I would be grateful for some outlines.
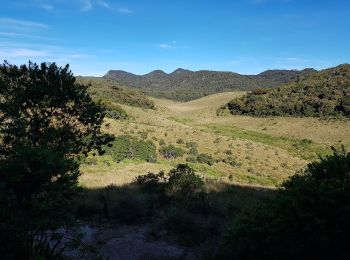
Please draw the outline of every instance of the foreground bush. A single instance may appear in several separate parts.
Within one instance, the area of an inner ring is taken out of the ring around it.
[[[264,203],[248,209],[238,216],[226,236],[223,256],[232,259],[348,259],[348,235],[350,231],[350,153],[336,151],[332,156],[328,156],[320,161],[309,164],[304,173],[292,177],[285,182],[274,198]]]
[[[5,62],[0,68],[0,201],[0,254],[3,259],[50,259],[49,255],[38,255],[40,247],[34,246],[37,236],[50,229],[54,229],[72,223],[74,214],[72,201],[78,189],[79,166],[75,159],[82,153],[86,154],[94,148],[101,152],[101,146],[107,143],[110,138],[101,133],[101,124],[105,115],[104,107],[94,102],[87,92],[87,87],[76,83],[76,80],[68,66],[59,67],[54,63],[50,64],[46,63],[39,65],[32,63],[18,67]],[[52,256],[54,252],[44,251]]]

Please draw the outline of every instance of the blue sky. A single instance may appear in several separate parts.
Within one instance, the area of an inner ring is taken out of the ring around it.
[[[120,69],[139,74],[147,73],[155,69],[161,69],[169,73],[179,67],[194,70],[204,69],[236,72],[246,74],[255,74],[268,69],[299,69],[310,67],[320,69],[350,62],[350,1],[346,0],[188,0],[132,0],[128,1],[96,0],[29,0],[25,1],[1,0],[0,19],[0,58],[19,65],[30,60],[37,62],[54,61],[61,65],[69,63],[74,74],[101,76],[111,69]]]

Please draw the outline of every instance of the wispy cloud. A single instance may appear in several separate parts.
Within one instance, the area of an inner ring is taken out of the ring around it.
[[[88,0],[82,0],[82,6],[80,10],[84,12],[89,11],[92,9],[92,3]]]
[[[8,58],[31,58],[46,57],[50,54],[47,51],[37,50],[23,48],[23,49],[4,50],[0,50],[0,56],[2,56]]]
[[[98,3],[100,5],[104,7],[105,8],[109,9],[110,7],[109,3],[105,1],[101,0],[99,0]]]
[[[39,7],[48,11],[50,11],[54,10],[54,6],[49,4],[42,4],[44,5],[40,5]]]
[[[130,9],[126,8],[120,8],[117,10],[119,13],[126,14],[131,14],[132,12]]]
[[[159,47],[163,49],[170,49],[173,47],[171,45],[167,44],[163,44],[165,43],[159,45]]]
[[[30,28],[45,29],[49,28],[49,26],[45,24],[31,21],[21,20],[9,18],[0,18],[0,25],[7,26],[23,27]]]
[[[164,49],[188,49],[188,46],[182,45],[178,45],[177,41],[172,41],[169,43],[163,43],[158,45],[159,48]]]

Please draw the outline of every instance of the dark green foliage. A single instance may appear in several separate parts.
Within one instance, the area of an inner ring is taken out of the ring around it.
[[[178,147],[176,147],[173,145],[169,145],[161,147],[160,152],[160,153],[164,158],[169,160],[174,159],[175,159],[184,155],[184,150]]]
[[[137,176],[135,180],[136,183],[142,186],[148,190],[152,190],[156,189],[159,185],[159,184],[164,183],[167,181],[167,177],[165,175],[164,171],[161,171],[157,174],[149,172],[148,174]]]
[[[206,164],[210,166],[214,164],[215,162],[214,158],[211,155],[203,153],[200,154],[199,155],[197,150],[195,150],[196,152],[195,154],[191,154],[191,156],[187,157],[186,160],[188,162],[195,163],[199,163]],[[196,148],[192,148],[190,149],[194,149]]]
[[[240,98],[235,99],[229,102],[226,106],[232,114],[242,114],[256,116],[296,116],[319,117],[330,117],[339,116],[350,117],[350,112],[349,107],[350,101],[350,65],[343,65],[330,69],[324,70],[306,77],[296,82],[287,84],[276,88],[261,90],[256,90]]]
[[[196,174],[194,170],[185,164],[179,164],[176,168],[172,169],[169,173],[169,177],[168,181],[167,186],[168,191],[172,194],[183,197],[189,197],[193,196],[196,192],[200,191],[204,184],[204,182],[201,177]]]
[[[129,88],[121,86],[116,81],[112,80],[93,77],[78,77],[77,79],[80,84],[89,85],[88,91],[94,98],[104,100],[108,100],[113,102],[127,105],[137,107],[149,109],[155,109],[154,102],[149,99],[139,91],[129,89]]]
[[[197,157],[197,161],[200,163],[206,164],[210,165],[210,166],[214,164],[215,160],[213,159],[211,155],[203,153],[199,154]]]
[[[184,140],[182,138],[178,138],[176,142],[178,144],[184,144]]]
[[[166,144],[164,140],[165,139],[160,139],[159,141],[159,145],[163,146],[164,145]]]
[[[125,110],[121,107],[120,106],[113,103],[109,101],[104,101],[103,104],[105,106],[106,112],[106,117],[107,117],[118,120],[124,120],[128,118],[128,116]]]
[[[231,166],[235,168],[239,168],[241,165],[241,164],[236,162],[236,161],[232,156],[228,156],[228,157],[223,159],[222,162],[226,163],[224,164],[229,164]]]
[[[2,145],[6,149],[17,143],[26,144],[32,146],[36,146],[42,144],[47,146],[54,150],[58,150],[65,154],[71,153],[87,152],[93,147],[97,147],[104,142],[104,136],[101,135],[100,128],[105,113],[103,107],[93,102],[87,91],[87,87],[76,83],[75,78],[69,69],[68,65],[63,68],[59,68],[55,63],[51,64],[42,63],[40,66],[32,63],[19,67],[10,65],[6,63],[0,67],[0,103],[1,119],[0,117]]]
[[[272,199],[246,210],[236,218],[226,237],[225,256],[232,259],[348,259],[348,235],[350,231],[350,153],[335,151],[334,155],[326,157],[317,162],[310,163],[304,173],[293,176],[288,180]]]
[[[176,100],[187,101],[220,92],[238,90],[250,90],[263,87],[274,87],[288,82],[292,82],[305,75],[313,74],[316,70],[308,69],[302,71],[286,70],[279,70],[267,71],[257,75],[242,75],[230,72],[200,71],[195,72],[181,69],[178,69],[173,72],[168,74],[158,70],[142,76],[136,75],[122,71],[110,71],[103,77],[106,79],[112,79],[121,84],[139,89],[152,96],[167,98]]]
[[[142,160],[150,162],[155,162],[157,157],[156,152],[156,146],[150,141],[138,140],[137,138],[130,136],[125,135],[121,136],[115,137],[114,141],[106,148],[106,153],[111,155],[115,161],[119,162],[125,159],[135,159]]]
[[[38,235],[49,229],[54,229],[72,223],[74,212],[74,204],[72,200],[78,189],[77,183],[79,174],[78,165],[74,159],[81,153],[88,153],[92,148],[101,151],[101,146],[110,140],[110,136],[102,135],[100,129],[105,113],[103,106],[92,101],[87,92],[87,87],[76,83],[73,75],[69,69],[68,65],[62,68],[52,64],[43,63],[39,65],[30,62],[19,67],[4,63],[0,68],[0,246],[0,254],[3,258],[32,259],[46,258],[51,251],[41,247],[42,243],[38,243],[28,247],[28,243],[35,242]]]

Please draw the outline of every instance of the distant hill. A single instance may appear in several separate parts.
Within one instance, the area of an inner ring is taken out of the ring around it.
[[[86,85],[90,85],[88,90],[91,95],[96,99],[100,99],[106,103],[113,102],[127,105],[137,107],[152,109],[154,108],[154,102],[152,101],[139,91],[135,90],[125,87],[118,83],[112,80],[102,78],[94,77],[81,77],[77,77],[78,83]]]
[[[111,70],[103,77],[106,79],[112,79],[123,85],[140,89],[148,95],[183,101],[187,101],[191,100],[212,94],[228,91],[235,91],[240,90],[247,91],[259,88],[265,88],[278,86],[282,84],[295,81],[299,78],[312,74],[317,71],[310,69],[306,69],[301,71],[293,70],[269,70],[257,75],[243,75],[231,72],[222,72],[202,70],[203,71],[191,71],[180,68],[169,74],[160,70],[156,70],[150,73],[143,75],[136,75],[124,71],[116,70]]]
[[[321,71],[298,79],[296,82],[285,84],[279,87],[267,89],[256,89],[244,96],[230,101],[225,107],[229,109],[232,114],[241,114],[257,116],[305,116],[320,117],[341,116],[350,117],[350,64],[346,64]]]

